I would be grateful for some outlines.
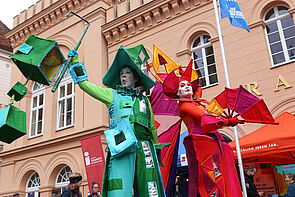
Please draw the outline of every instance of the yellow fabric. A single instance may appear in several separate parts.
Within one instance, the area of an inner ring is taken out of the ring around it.
[[[167,63],[163,66],[165,66],[166,73],[168,74],[174,70],[175,69],[180,67],[180,65],[178,65],[170,58],[164,53],[155,45],[153,45],[153,58],[152,65],[156,73],[162,73],[159,70],[160,63],[159,62],[158,54],[159,54],[165,59]]]
[[[214,184],[216,182],[215,178],[214,171],[209,171],[208,173],[209,177],[213,180]]]
[[[198,79],[198,75],[196,71],[193,69],[192,68],[191,82],[192,82]]]
[[[221,115],[222,114],[224,110],[218,103],[215,99],[212,99],[206,109],[207,111],[213,113],[217,115]]]

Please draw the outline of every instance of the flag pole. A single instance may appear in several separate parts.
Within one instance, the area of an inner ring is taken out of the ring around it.
[[[225,76],[226,84],[227,87],[230,88],[230,84],[229,80],[228,71],[226,60],[224,47],[221,29],[219,18],[218,10],[217,5],[217,1],[215,0],[213,0],[213,2],[215,14],[216,19],[220,45],[222,58]],[[239,141],[239,139],[236,125],[234,128],[234,134],[236,149],[237,153],[238,163],[240,175],[241,183],[244,197],[247,197],[246,187],[245,182],[244,173],[241,155]]]

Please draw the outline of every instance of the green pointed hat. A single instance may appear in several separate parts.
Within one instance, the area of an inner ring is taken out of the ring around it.
[[[102,81],[104,85],[115,90],[117,85],[121,85],[120,78],[120,71],[124,66],[128,66],[135,71],[136,75],[137,73],[138,80],[136,84],[136,87],[143,87],[143,91],[147,91],[155,85],[155,82],[141,70],[141,64],[145,62],[149,59],[149,57],[143,45],[142,44],[132,48],[126,49],[121,45],[117,52],[113,62],[111,66],[106,73],[103,78]]]

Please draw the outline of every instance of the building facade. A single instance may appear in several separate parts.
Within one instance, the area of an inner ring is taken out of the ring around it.
[[[101,80],[111,63],[120,44],[127,48],[143,44],[152,58],[153,44],[157,46],[177,63],[186,66],[192,57],[195,61],[194,66],[198,73],[203,87],[203,97],[209,100],[220,93],[226,86],[219,40],[212,0],[41,0],[14,17],[14,28],[5,36],[13,43],[14,51],[32,34],[45,38],[56,39],[64,55],[74,48],[87,25],[76,16],[70,16],[65,21],[65,15],[72,10],[90,22],[90,27],[78,51],[80,60],[85,63],[88,74],[89,81],[102,87]],[[0,196],[7,196],[19,191],[22,196],[30,195],[46,197],[52,195],[53,190],[61,192],[68,183],[68,176],[71,171],[76,171],[82,173],[83,179],[81,191],[85,197],[88,191],[86,175],[80,143],[80,139],[96,134],[100,134],[105,149],[106,142],[102,132],[108,128],[108,113],[106,107],[101,103],[91,98],[73,84],[70,76],[66,74],[56,93],[51,92],[51,86],[44,86],[32,81],[28,82],[28,94],[14,105],[26,112],[27,134],[10,144],[5,144],[4,149],[0,156],[2,158],[0,184]],[[275,118],[286,111],[295,114],[295,68],[295,20],[295,2],[291,0],[239,0],[239,4],[250,28],[250,32],[231,26],[228,19],[221,20],[221,24],[231,87],[236,89],[241,84],[254,94],[264,99]],[[240,137],[252,132],[261,126],[256,124],[238,125],[238,132]],[[12,66],[11,85],[18,81],[24,83],[25,79],[17,68]],[[231,128],[219,130],[233,140],[233,132]]]

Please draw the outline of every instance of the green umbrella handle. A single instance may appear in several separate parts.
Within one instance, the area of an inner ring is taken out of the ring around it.
[[[72,60],[73,57],[69,57],[58,78],[51,91],[54,92],[55,92],[65,73]],[[80,39],[76,45],[74,49],[76,52],[81,43],[90,25],[90,23],[85,19],[79,15],[72,11],[71,11],[65,16],[68,17],[71,13],[75,15],[87,23],[87,25]]]

